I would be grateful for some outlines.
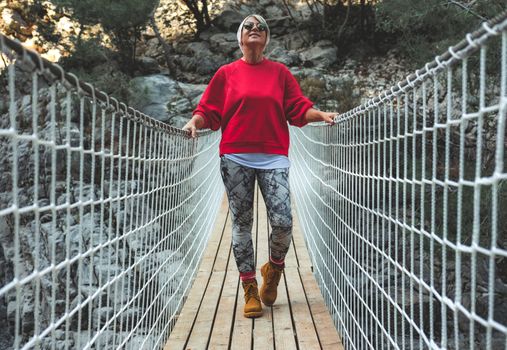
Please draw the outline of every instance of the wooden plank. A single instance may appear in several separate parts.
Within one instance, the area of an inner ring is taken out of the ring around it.
[[[238,286],[237,293],[237,299],[233,329],[231,341],[231,349],[251,349],[252,333],[253,319],[246,318],[243,314],[244,300],[243,293],[243,289],[240,282]]]
[[[221,219],[226,220],[224,233],[222,234],[215,260],[212,264],[211,278],[193,327],[186,349],[198,349],[205,348],[213,328],[213,324],[224,282],[225,278],[225,272],[229,261],[228,257],[231,249],[231,233],[230,235],[231,223],[230,216],[226,215],[221,215]],[[222,207],[222,211],[227,208]]]
[[[231,256],[231,260],[229,259],[229,255],[232,254],[231,244],[232,242],[232,221],[229,214],[226,221],[224,232],[217,254],[215,262],[213,266],[213,271],[222,272],[226,271],[228,268],[228,264],[235,266],[234,256]]]
[[[312,263],[307,249],[299,219],[295,210],[293,210],[293,241],[295,249],[300,270],[307,270],[312,271]]]
[[[217,313],[213,327],[209,345],[209,349],[228,349],[231,335],[231,328],[233,325],[233,318],[235,311],[236,296],[238,289],[239,277],[237,273],[228,271],[222,292]],[[230,259],[233,259],[232,255]]]
[[[183,349],[195,319],[199,306],[201,300],[204,294],[206,285],[208,281],[209,275],[209,271],[199,271],[194,282],[187,299],[180,313],[176,324],[170,335],[170,336],[163,350],[168,350]]]
[[[304,285],[305,291],[318,335],[321,343],[322,349],[337,350],[343,350],[344,348],[338,332],[335,327],[331,317],[325,304],[319,288],[312,273],[309,271],[300,271],[300,275]]]
[[[294,220],[293,245],[297,253],[300,266],[298,270],[302,281],[316,330],[323,349],[333,349],[340,350],[344,349],[340,336],[334,325],[333,321],[325,304],[320,290],[312,272],[312,266],[311,262],[298,218],[295,211],[293,215]]]
[[[269,228],[266,207],[260,191],[257,186],[257,217],[258,221],[257,232],[257,245],[256,249],[257,255],[257,268],[256,272],[259,289],[262,284],[262,277],[260,271],[261,266],[269,260]],[[262,304],[263,310],[263,316],[254,320],[253,331],[254,335],[253,346],[254,349],[274,349],[272,314],[272,308]]]
[[[231,349],[250,349],[252,345],[252,339],[253,319],[246,318],[243,314],[244,303],[244,292],[240,281],[237,291],[236,306],[233,329],[231,341]],[[254,207],[252,233],[252,240],[255,245],[256,233],[256,218],[255,205],[257,198],[256,192],[254,195]],[[229,264],[229,271],[234,271],[234,273],[238,274],[236,263],[232,264]]]
[[[314,349],[320,349],[319,340],[311,317],[310,311],[301,282],[297,268],[286,268],[284,272],[285,274],[288,291],[288,296],[291,307],[293,320],[295,325],[298,343],[300,348],[307,350]]]
[[[292,212],[292,241],[286,256],[285,257],[285,267],[298,267],[299,263],[296,257],[296,245],[294,239],[295,235],[301,235],[300,233],[299,222],[296,217],[296,212],[293,207]]]
[[[295,333],[292,322],[292,318],[287,297],[287,286],[284,278],[282,275],[278,288],[278,296],[276,301],[272,308],[272,312],[275,343],[275,349],[285,349],[289,350],[297,348],[296,344]],[[285,266],[294,268],[298,266],[293,243],[291,243],[289,250],[285,258]]]
[[[225,275],[225,271],[219,271],[217,272],[213,272],[200,307],[193,327],[190,333],[186,349],[202,349],[206,348],[213,324],[214,318],[223,284]]]
[[[224,195],[214,226],[211,236],[207,245],[205,253],[199,267],[199,271],[211,271],[216,257],[218,248],[224,232],[224,226],[226,223],[226,219],[228,215],[228,204],[227,197],[228,196]]]
[[[292,323],[290,310],[287,295],[287,289],[285,281],[282,275],[278,289],[278,294],[276,302],[272,307],[272,313],[275,343],[275,347],[277,350],[281,349],[281,350],[285,349],[289,350],[296,349],[295,331],[294,331]]]
[[[220,297],[215,317],[210,336],[209,348],[214,349],[226,349],[228,348],[235,309],[235,304],[239,277],[237,271],[227,269],[231,264],[235,268],[235,263],[231,245],[232,237],[232,222],[229,216],[215,266],[214,271],[220,271],[226,273],[226,276]]]
[[[188,338],[198,310],[200,302],[204,296],[206,286],[210,277],[210,272],[213,266],[219,243],[221,239],[226,216],[227,216],[228,204],[226,196],[224,196],[211,236],[209,240],[196,276],[189,291],[188,296],[182,309],[179,314],[177,322],[164,348],[165,349],[183,349],[184,345]]]

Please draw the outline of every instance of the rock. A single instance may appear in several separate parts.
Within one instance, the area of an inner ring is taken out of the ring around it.
[[[178,48],[178,52],[182,52],[183,54],[195,56],[200,56],[200,57],[208,55],[210,52],[210,45],[208,42],[204,41],[200,41],[198,42],[192,42],[182,45],[178,45],[177,50]]]
[[[61,17],[57,23],[56,22],[56,27],[55,29],[59,32],[66,32],[70,34],[74,34],[75,32],[77,35],[76,30],[75,23],[71,21],[68,17]],[[77,27],[77,32],[79,32],[79,30]]]
[[[225,10],[218,16],[213,20],[213,24],[221,29],[225,31],[231,31],[236,32],[244,17],[242,14],[236,11],[229,10]]]
[[[278,24],[282,24],[278,22],[276,22],[280,20],[280,18],[284,16],[284,13],[282,9],[278,6],[274,5],[269,5],[271,6],[264,7],[264,11],[263,11],[266,15],[266,22],[267,20],[269,26],[274,27]]]
[[[156,35],[154,29],[151,27],[147,27],[143,33],[142,32],[143,37],[147,40],[149,40],[156,37]]]
[[[160,68],[158,63],[156,59],[149,57],[144,56],[140,58],[137,60],[140,69],[143,73],[148,74],[158,73],[160,72]]]
[[[46,349],[64,350],[69,348],[73,348],[74,343],[72,339],[68,342],[67,342],[63,340],[56,340],[53,344],[51,337],[46,337],[42,339],[41,344],[41,348]]]
[[[271,51],[267,56],[269,59],[282,63],[287,66],[293,66],[297,65],[300,61],[299,55],[296,52],[292,51],[288,51],[280,47],[278,47]]]
[[[42,57],[52,62],[58,62],[62,56],[60,50],[56,49],[50,49],[45,53],[41,54]]]
[[[495,308],[494,309],[494,317],[493,317],[495,321],[501,324],[507,324],[507,298],[506,300],[505,295],[503,296],[496,296],[495,299],[496,299],[494,303]]]
[[[265,51],[264,52],[265,54],[268,53],[277,48],[280,48],[285,49],[285,46],[283,41],[277,38],[274,38],[272,37],[267,47],[265,47]]]
[[[125,346],[125,349],[127,350],[150,349],[154,349],[161,345],[157,343],[157,338],[152,335],[133,335],[135,336],[131,336]]]
[[[503,294],[505,296],[507,296],[507,284],[499,278],[498,277],[495,281],[495,292]]]
[[[114,314],[114,308],[112,307],[108,307],[104,306],[99,308],[94,308],[92,314],[93,312],[93,319],[95,320],[99,320],[102,322],[107,322],[107,320],[111,318]]]
[[[214,35],[210,37],[210,46],[213,51],[221,53],[225,53],[225,55],[230,55],[236,51],[240,51],[239,46],[237,39],[236,34],[232,33],[220,33]]]
[[[308,63],[313,66],[322,68],[326,68],[337,61],[337,48],[333,44],[328,41],[319,41],[314,46],[309,49],[305,50],[300,53],[300,56],[303,62]]]
[[[291,73],[296,77],[302,78],[306,77],[313,78],[319,80],[323,79],[323,73],[321,70],[313,68],[306,68],[294,67],[292,68],[291,69]]]
[[[35,51],[40,52],[42,51],[41,47],[37,44],[35,39],[34,38],[30,38],[23,42],[22,45],[26,48]]]
[[[179,114],[189,110],[191,109],[191,105],[189,100],[185,98],[183,98],[171,103],[171,109],[177,113]]]
[[[254,7],[248,4],[241,4],[239,7],[238,11],[241,13],[241,20],[242,22],[243,18],[250,14],[259,12],[254,8]]]
[[[310,34],[306,31],[301,30],[296,32],[290,33],[284,36],[283,38],[285,47],[289,50],[298,50],[303,48],[308,45],[311,41],[311,39]]]
[[[279,7],[275,5],[264,8],[266,9],[262,12],[265,13],[265,18],[270,28],[271,35],[282,35],[286,33],[290,26],[289,25],[290,17],[284,15],[283,10]]]
[[[219,53],[215,53],[211,52],[209,43],[203,41],[201,42],[193,42],[177,46],[176,50],[184,54],[184,55],[178,57],[175,61],[179,63],[180,67],[187,72],[196,73],[201,76],[210,76],[215,73],[217,69],[228,61],[224,56]],[[205,79],[206,83],[210,79]],[[237,45],[234,44],[236,49]]]
[[[292,6],[291,12],[296,21],[301,22],[308,20],[312,17],[313,13],[313,12],[307,4],[303,4],[301,3],[294,6]]]
[[[2,19],[6,28],[11,31],[19,33],[28,36],[32,34],[32,30],[18,12],[13,10],[9,8],[4,8],[1,14]]]
[[[214,26],[213,26],[203,31],[199,34],[199,39],[204,42],[208,43],[211,36],[216,35],[214,34],[222,33],[222,31],[218,28]],[[236,31],[232,31],[230,32],[234,32]]]
[[[166,76],[162,75],[152,75],[148,76],[134,78],[131,83],[131,93],[134,98],[132,106],[149,115],[159,120],[166,122],[170,122],[173,117],[184,114],[190,119],[190,113],[196,104],[194,99],[204,91],[206,85],[201,85],[178,83]],[[185,101],[189,99],[192,103]]]
[[[165,122],[169,121],[168,111],[165,103],[176,91],[176,83],[171,79],[162,75],[152,75],[148,76],[134,78],[131,82],[130,93],[134,96],[132,104],[133,107],[154,118]]]
[[[144,51],[144,55],[150,57],[154,57],[162,53],[162,49],[157,38],[153,38],[153,39],[148,40],[145,45]]]

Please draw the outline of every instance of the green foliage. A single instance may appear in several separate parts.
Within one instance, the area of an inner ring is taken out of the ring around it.
[[[339,113],[344,113],[359,105],[361,101],[360,100],[359,96],[355,95],[353,91],[354,91],[354,82],[351,80],[346,80],[338,87],[332,95],[332,97],[338,104],[338,109],[335,111]]]
[[[19,13],[24,20],[33,23],[43,16],[45,12],[41,0],[33,0],[29,1],[7,1],[8,5],[7,7]]]
[[[81,80],[92,84],[94,87],[123,102],[129,104],[131,99],[129,89],[131,80],[130,76],[122,72],[112,63],[106,63],[95,67],[91,70],[86,70],[81,67],[69,70],[73,73]]]
[[[130,79],[129,75],[121,71],[113,59],[113,53],[108,49],[102,45],[102,40],[100,36],[96,36],[85,39],[74,39],[74,43],[73,50],[69,56],[63,57],[60,63],[64,69],[73,73],[82,80],[90,83],[99,89],[120,100],[127,102],[129,98],[128,87]]]
[[[137,1],[139,0],[124,0],[120,1],[110,0],[53,0],[53,2],[58,8],[72,11],[73,17],[78,20],[81,24],[87,25],[102,24],[105,29],[116,33],[122,29],[131,29],[137,27],[144,26],[147,22],[151,13],[154,9],[155,5],[157,5],[157,1],[153,0]]]
[[[351,80],[346,80],[334,89],[327,90],[325,81],[311,77],[306,77],[300,80],[300,86],[304,95],[308,97],[312,101],[317,104],[322,105],[326,103],[326,101],[334,101],[337,105],[336,112],[341,113],[345,112],[355,107],[360,104],[360,98],[353,93],[354,87],[354,82]]]
[[[304,77],[300,82],[300,86],[305,96],[306,96],[311,100],[315,102],[319,101],[327,94],[325,81],[318,79],[310,77]]]
[[[116,46],[120,55],[120,62],[124,69],[130,70],[134,62],[134,58],[136,42],[139,38],[142,30],[148,21],[150,16],[159,2],[155,0],[146,0],[142,1],[134,0],[124,0],[120,1],[108,0],[52,0],[59,9],[72,11],[72,16],[78,20],[84,26],[89,25],[100,24],[112,37],[113,42]]]
[[[113,0],[109,0],[107,1],[99,1],[102,14],[98,16],[100,22],[106,30],[113,31],[117,36],[123,30],[132,30],[136,28],[144,27],[148,20],[150,15],[153,11],[157,1],[153,0],[146,0],[142,1],[134,0],[122,0],[121,2]],[[83,1],[81,0],[73,0],[76,1]]]
[[[99,37],[93,37],[86,40],[79,40],[75,42],[74,49],[70,56],[64,57],[61,61],[62,66],[66,69],[81,68],[88,70],[109,60],[110,55],[102,45]]]
[[[476,30],[480,23],[490,19],[505,10],[505,0],[478,0],[474,1],[460,0],[451,1],[433,0],[385,0],[381,1],[367,0],[356,1],[342,0],[322,0],[320,1],[306,1],[312,13],[310,19],[301,26],[307,29],[312,35],[314,41],[325,39],[332,41],[339,49],[339,54],[360,59],[395,48],[417,67],[432,59],[462,39],[466,33]]]
[[[347,0],[326,0],[320,1],[306,2],[311,12],[310,19],[301,26],[306,29],[311,33],[313,41],[323,40],[323,39],[332,41],[339,49],[339,55],[351,55],[357,53],[362,57],[368,56],[376,49],[377,41],[375,37],[374,14],[374,0],[351,1]]]
[[[104,14],[101,10],[102,1],[98,0],[52,0],[53,4],[60,10],[71,11],[73,18],[83,25],[92,25],[100,23],[100,19]]]
[[[469,5],[463,2],[457,1],[455,3],[438,0],[384,0],[375,7],[376,21],[376,31],[395,38],[394,46],[417,66],[423,64],[464,38],[465,34],[475,30],[484,19],[490,19],[505,9],[504,0],[478,0]]]

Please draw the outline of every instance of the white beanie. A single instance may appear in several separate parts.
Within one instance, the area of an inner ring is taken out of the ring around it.
[[[243,54],[243,49],[241,43],[241,39],[243,26],[247,19],[254,17],[260,23],[266,26],[267,30],[266,31],[267,38],[266,36],[266,43],[264,47],[264,49],[266,48],[270,40],[270,30],[268,25],[265,19],[261,16],[257,14],[253,14],[246,17],[245,17],[239,26],[238,30],[237,31],[237,38],[240,49]]]

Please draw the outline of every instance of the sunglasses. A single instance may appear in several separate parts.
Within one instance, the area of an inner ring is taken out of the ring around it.
[[[245,22],[243,26],[243,28],[247,30],[247,31],[251,31],[256,26],[259,31],[262,32],[267,31],[267,26],[261,23],[258,23],[256,24],[252,22]]]

